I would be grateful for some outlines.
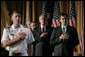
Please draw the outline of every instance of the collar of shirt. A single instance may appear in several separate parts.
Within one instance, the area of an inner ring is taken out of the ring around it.
[[[13,30],[17,30],[22,27],[23,27],[20,23],[20,27],[16,28],[14,28],[14,25],[11,26]]]
[[[16,35],[21,32],[22,32],[24,28],[20,23],[20,27],[16,28],[15,29],[13,24],[10,29],[10,34],[16,34]]]
[[[41,27],[41,31],[44,26],[44,28],[45,32],[46,30],[46,25],[42,26]]]
[[[65,28],[65,33],[67,29],[67,25],[64,25],[66,26],[61,26],[63,30],[63,27]]]
[[[41,24],[41,29],[44,27],[45,29],[45,26],[42,26]]]

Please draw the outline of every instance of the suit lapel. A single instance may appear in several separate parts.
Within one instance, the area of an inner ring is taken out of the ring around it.
[[[41,26],[39,26],[39,34],[43,33],[41,31]]]
[[[46,25],[46,33],[48,31],[48,27]]]
[[[69,29],[67,28],[70,26],[67,25],[66,33],[67,33]],[[60,30],[63,34],[62,28],[60,25]]]
[[[69,26],[67,24],[67,28],[66,33],[68,33],[69,29],[68,30]]]
[[[63,32],[62,29],[61,25],[59,28],[62,35]]]
[[[50,27],[48,26],[46,26],[46,32],[49,32],[50,31]]]

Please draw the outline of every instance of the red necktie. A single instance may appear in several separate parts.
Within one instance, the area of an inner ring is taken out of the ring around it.
[[[42,34],[44,31],[44,27],[42,27]]]

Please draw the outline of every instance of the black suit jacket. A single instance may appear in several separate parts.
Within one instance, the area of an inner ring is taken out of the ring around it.
[[[51,48],[50,43],[50,41],[49,43],[52,31],[52,28],[48,26],[46,26],[46,29],[47,35],[42,38],[39,36],[42,34],[41,29],[41,27],[38,27],[35,31],[35,40],[34,44],[36,45],[35,48],[35,56],[50,56],[51,54],[50,55],[51,51],[50,46]]]
[[[52,45],[54,45],[54,55],[57,56],[65,56],[63,55],[68,56],[73,56],[73,47],[77,46],[79,43],[78,36],[77,32],[75,28],[70,26],[67,26],[67,31],[65,32],[69,34],[69,39],[60,40],[60,38],[59,38],[62,33],[63,33],[62,30],[61,26],[58,26],[58,27],[54,29],[51,36],[50,43]]]
[[[1,47],[1,56],[9,56],[9,51],[5,50],[5,48]]]

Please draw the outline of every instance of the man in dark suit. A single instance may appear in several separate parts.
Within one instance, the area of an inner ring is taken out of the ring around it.
[[[9,56],[9,51],[5,50],[5,48],[1,47],[1,54],[0,55],[3,56]]]
[[[36,32],[35,34],[35,31],[34,30],[36,29],[36,25],[37,25],[33,20],[30,25],[30,28],[35,39]],[[35,46],[36,46],[34,42],[32,44],[32,49],[33,47],[32,52],[32,56],[35,56]]]
[[[36,35],[35,36],[35,40],[34,44],[36,45],[35,48],[35,56],[50,56],[51,55],[51,51],[50,46],[51,48],[49,41],[50,41],[51,31],[51,27],[47,26],[45,22],[45,16],[44,15],[40,15],[39,20],[40,26],[36,28],[38,29],[35,30]]]
[[[73,56],[73,48],[79,44],[78,35],[76,29],[74,27],[67,25],[67,14],[63,13],[61,13],[60,16],[61,26],[59,26],[53,30],[50,41],[50,44],[54,46],[54,56]]]

